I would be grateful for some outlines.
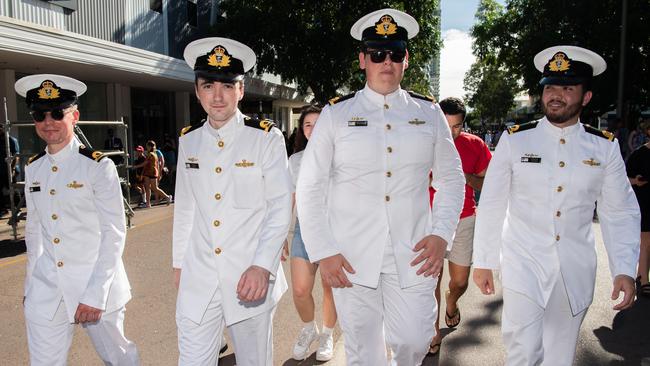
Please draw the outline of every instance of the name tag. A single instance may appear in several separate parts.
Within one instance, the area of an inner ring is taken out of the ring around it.
[[[521,162],[524,163],[541,163],[541,157],[529,157],[523,156],[525,157],[521,157]]]
[[[355,127],[366,126],[368,125],[368,121],[366,120],[350,120],[352,121],[348,121],[348,127]]]
[[[31,186],[33,187],[29,187],[29,191],[32,192],[40,192],[40,188],[42,187],[39,186]]]
[[[187,169],[199,169],[199,164],[197,163],[186,162],[185,165]]]

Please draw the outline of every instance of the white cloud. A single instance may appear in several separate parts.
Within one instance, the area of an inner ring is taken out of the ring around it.
[[[441,51],[440,68],[440,99],[453,96],[463,98],[466,93],[463,87],[463,81],[465,74],[475,60],[475,56],[472,53],[472,46],[473,40],[469,33],[456,29],[450,29],[442,32],[443,43],[443,47]]]

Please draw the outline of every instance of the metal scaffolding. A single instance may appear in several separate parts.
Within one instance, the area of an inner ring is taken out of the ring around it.
[[[20,211],[25,205],[25,201],[24,192],[25,182],[21,181],[13,182],[13,173],[12,162],[19,157],[27,158],[39,152],[33,152],[29,154],[22,153],[12,154],[10,143],[10,130],[12,127],[23,128],[34,128],[34,122],[11,122],[8,117],[6,102],[6,98],[4,98],[5,121],[4,126],[4,130],[5,148],[9,188],[9,193],[11,212],[11,216],[8,223],[12,226],[14,240],[18,239],[17,227],[20,220],[25,219],[26,213]],[[115,164],[119,174],[122,167],[124,172],[119,178],[122,186],[124,204],[127,223],[127,227],[131,228],[131,219],[134,215],[134,212],[130,205],[130,191],[128,161],[129,161],[129,156],[127,150],[100,150],[105,156],[122,156],[123,160],[120,164]],[[123,146],[128,147],[128,127],[123,120],[118,121],[78,121],[74,128],[75,135],[79,142],[92,150],[92,146],[83,132],[80,126],[112,126],[116,128],[116,132],[120,131],[124,141]],[[15,194],[19,195],[20,201],[16,204]]]

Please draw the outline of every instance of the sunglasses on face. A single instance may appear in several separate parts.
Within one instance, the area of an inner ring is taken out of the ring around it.
[[[366,50],[366,54],[370,55],[370,58],[373,63],[381,63],[385,60],[387,55],[389,55],[392,62],[397,63],[402,63],[404,60],[406,55],[406,51],[396,50]]]
[[[66,113],[73,111],[68,108],[57,108],[55,109],[38,109],[30,111],[32,117],[35,122],[41,122],[45,120],[47,112],[50,112],[52,119],[59,121],[63,119]]]

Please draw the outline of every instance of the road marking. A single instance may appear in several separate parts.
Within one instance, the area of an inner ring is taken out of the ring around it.
[[[156,223],[166,220],[173,217],[173,214],[168,216],[157,219],[149,221],[143,223],[133,227],[131,230],[137,229],[137,228]],[[8,266],[12,264],[18,263],[26,261],[26,257],[25,253],[22,253],[20,258],[9,261],[2,263],[0,263],[0,268]]]

